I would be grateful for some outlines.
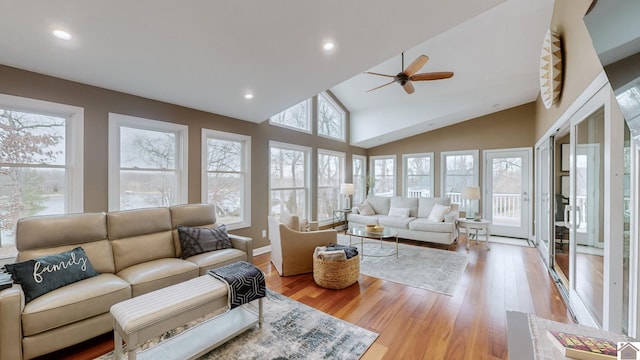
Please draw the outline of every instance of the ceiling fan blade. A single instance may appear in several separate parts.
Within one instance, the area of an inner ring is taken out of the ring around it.
[[[393,78],[395,78],[395,76],[394,75],[390,75],[378,73],[372,72],[366,72],[364,73],[369,74],[381,76]]]
[[[415,90],[414,86],[412,85],[411,81],[407,81],[403,86],[404,89],[407,94],[412,94]]]
[[[395,80],[391,80],[393,81],[386,83],[382,85],[371,89],[365,92],[367,92],[367,93],[378,89],[391,84],[395,82]]]
[[[403,72],[405,74],[410,77],[413,75],[425,65],[429,59],[426,55],[421,55],[413,61]]]
[[[417,74],[410,76],[410,80],[415,81],[419,81],[436,80],[450,78],[455,74],[452,72],[431,72],[429,73],[423,73]]]

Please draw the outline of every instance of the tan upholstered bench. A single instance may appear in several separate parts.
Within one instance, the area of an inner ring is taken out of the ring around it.
[[[165,332],[176,328],[190,321],[211,313],[228,308],[228,292],[227,285],[209,275],[202,276],[123,301],[112,306],[110,311],[114,319],[114,331],[115,359],[120,360],[122,356],[122,339],[127,343],[128,360],[143,359],[192,359],[198,357],[257,324],[262,325],[262,299],[259,299],[259,312],[257,316],[241,306],[226,313],[197,325],[176,336],[169,339],[136,355],[136,349],[145,342]]]

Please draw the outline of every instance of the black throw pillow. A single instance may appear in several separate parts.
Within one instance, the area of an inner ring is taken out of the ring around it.
[[[38,297],[51,291],[72,283],[91,277],[99,275],[92,266],[84,250],[80,246],[69,251],[37,258],[17,263],[5,265],[7,272],[11,274],[14,282],[21,285],[27,303]]]
[[[206,252],[224,249],[233,247],[232,245],[227,232],[226,225],[222,224],[218,226],[210,228],[189,227],[183,226],[177,226],[179,238],[182,249],[182,258],[185,259],[192,256]]]

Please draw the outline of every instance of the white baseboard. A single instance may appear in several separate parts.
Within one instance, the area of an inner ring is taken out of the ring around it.
[[[254,249],[253,252],[254,256],[259,255],[260,255],[271,252],[271,245],[267,245],[269,246],[266,246]]]

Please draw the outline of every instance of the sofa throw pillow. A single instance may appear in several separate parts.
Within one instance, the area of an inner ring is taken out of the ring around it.
[[[450,210],[450,206],[447,206],[437,203],[435,204],[434,204],[432,209],[429,215],[428,220],[434,222],[440,222],[444,221],[445,214],[447,214]]]
[[[206,252],[230,248],[232,247],[232,245],[228,235],[226,225],[222,224],[221,225],[207,228],[179,226],[177,228],[182,251],[182,258],[185,259],[192,256]]]
[[[25,302],[29,302],[36,298],[49,292],[75,282],[91,277],[99,275],[99,273],[95,271],[82,247],[77,247],[73,249],[65,252],[45,256],[17,263],[5,265],[5,269],[10,273],[15,283],[20,284],[25,295]]]
[[[373,208],[369,203],[365,201],[365,202],[356,205],[356,206],[358,210],[361,215],[374,215],[376,214]]]
[[[410,208],[403,208],[391,207],[389,211],[388,216],[393,217],[408,218],[410,213]]]

